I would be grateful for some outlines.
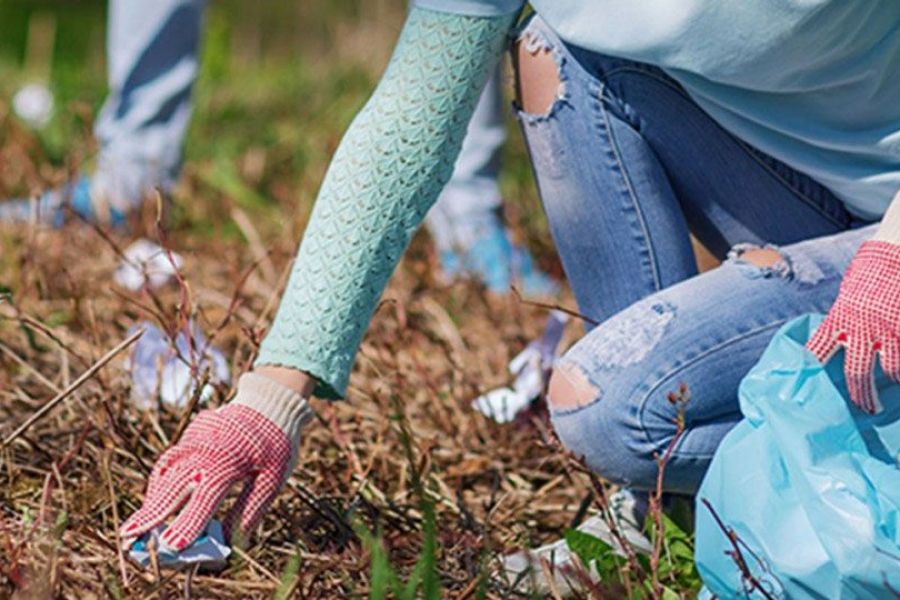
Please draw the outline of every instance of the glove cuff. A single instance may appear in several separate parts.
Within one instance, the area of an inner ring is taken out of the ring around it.
[[[237,393],[230,405],[242,405],[252,409],[261,414],[273,422],[288,436],[294,447],[298,443],[301,431],[306,422],[312,417],[313,412],[306,398],[294,390],[279,383],[270,378],[250,372],[242,375],[239,380]]]
[[[875,234],[872,239],[878,241],[887,242],[900,245],[900,193],[899,191],[888,208]]]

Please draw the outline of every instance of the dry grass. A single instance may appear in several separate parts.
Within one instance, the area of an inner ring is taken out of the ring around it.
[[[488,574],[487,597],[509,597],[508,581],[497,575],[498,555],[558,538],[588,506],[595,486],[557,447],[541,407],[502,427],[474,412],[468,404],[478,393],[506,382],[506,363],[543,326],[546,310],[487,294],[474,284],[444,285],[435,280],[435,261],[425,236],[419,236],[394,276],[357,359],[348,401],[324,406],[304,437],[299,465],[250,545],[217,575],[157,573],[136,568],[118,550],[117,525],[140,505],[148,470],[196,410],[139,411],[130,401],[130,379],[120,355],[0,452],[0,597],[129,598],[263,598],[280,589],[301,598],[365,597],[370,589],[369,555],[352,528],[356,522],[381,531],[393,563],[408,573],[422,545],[422,500],[416,496],[412,474],[420,474],[437,513],[438,564],[444,598],[479,597],[479,575]],[[167,223],[166,245],[185,256],[184,281],[153,294],[124,292],[111,282],[119,251],[138,235],[160,240],[152,204],[128,236],[73,223],[60,230],[0,225],[0,440],[6,437],[125,338],[130,326],[147,319],[174,333],[191,317],[229,358],[233,377],[246,370],[269,323],[319,181],[344,128],[370,90],[404,15],[402,2],[360,2],[357,17],[338,16],[331,3],[296,4],[299,46],[276,56],[260,55],[263,8],[236,19],[214,3],[204,47],[206,75],[201,77],[183,181]],[[0,197],[34,192],[64,180],[92,152],[90,107],[80,101],[70,104],[54,126],[66,159],[48,157],[47,141],[18,126],[0,101]],[[558,274],[522,144],[514,135],[505,152],[504,191],[513,200],[510,215],[519,235],[537,249],[542,266]],[[103,81],[101,64],[86,64],[71,80]],[[220,388],[210,405],[226,403],[231,390]],[[404,453],[404,431],[410,434],[413,458]],[[80,84],[68,92],[81,99],[85,91]],[[571,324],[570,340],[579,334],[579,325]]]
[[[468,408],[471,397],[503,381],[506,362],[541,326],[545,312],[509,298],[490,297],[474,284],[439,286],[432,279],[427,246],[419,239],[393,280],[363,346],[347,402],[324,406],[304,438],[299,466],[253,542],[222,574],[194,576],[190,587],[195,597],[268,597],[275,591],[291,556],[302,562],[293,588],[302,597],[331,598],[368,593],[368,557],[351,529],[354,519],[382,526],[385,542],[396,565],[412,565],[421,542],[420,501],[412,492],[410,470],[419,470],[437,507],[440,573],[447,597],[472,597],[483,558],[560,535],[591,490],[586,478],[570,475],[564,456],[550,443],[546,415],[536,410],[508,426],[498,426]],[[23,227],[0,229],[0,281],[9,289],[0,309],[0,432],[4,438],[126,336],[127,327],[146,318],[173,332],[191,315],[229,356],[235,375],[245,369],[270,318],[292,249],[290,241],[262,250],[242,241],[195,240],[189,231],[171,235],[173,248],[185,255],[184,286],[135,294],[116,288],[110,277],[126,238],[114,233],[108,239],[80,223],[58,230]],[[139,411],[129,401],[130,380],[119,357],[0,452],[0,594],[27,597],[159,597],[183,594],[185,574],[153,574],[134,567],[117,550],[116,525],[140,504],[148,470],[187,415],[174,410]],[[411,432],[415,465],[401,452],[401,428]],[[494,577],[489,586],[491,597],[505,596],[503,580]],[[229,390],[221,389],[212,404],[225,403]],[[152,218],[141,227],[153,231]]]

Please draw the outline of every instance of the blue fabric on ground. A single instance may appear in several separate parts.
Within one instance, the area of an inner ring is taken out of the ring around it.
[[[29,222],[33,220],[51,225],[58,228],[63,226],[70,215],[69,211],[89,221],[95,221],[101,219],[95,209],[91,194],[91,180],[87,175],[81,175],[72,183],[64,185],[41,194],[36,200],[21,198],[0,202],[0,222]],[[114,207],[109,207],[108,219],[110,226],[121,227],[126,224],[125,215]]]
[[[483,282],[490,291],[500,294],[509,293],[513,285],[526,296],[556,296],[559,292],[559,285],[536,266],[528,248],[510,242],[508,230],[497,219],[496,223],[488,226],[486,232],[467,249],[453,249],[441,253],[440,257],[443,273],[449,278],[472,276]]]
[[[868,416],[848,403],[841,356],[824,367],[803,346],[823,317],[806,315],[781,328],[754,369],[744,378],[738,394],[745,419],[723,439],[697,495],[696,561],[707,588],[700,597],[764,597],[758,592],[745,593],[749,588],[729,554],[733,546],[702,501],[707,500],[727,527],[733,529],[750,570],[773,598],[890,598],[888,586],[900,591],[900,471],[897,460],[900,449],[900,387],[889,382],[880,371],[875,374],[885,409],[880,415]]]

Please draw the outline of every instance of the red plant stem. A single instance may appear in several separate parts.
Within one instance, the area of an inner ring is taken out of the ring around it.
[[[665,528],[663,523],[661,502],[665,469],[677,444],[685,432],[682,406],[679,416],[676,420],[676,432],[666,449],[662,457],[658,459],[658,470],[655,490],[650,499],[650,510],[654,520],[655,533],[654,546],[650,561],[651,567],[652,586],[655,594],[662,598],[663,591],[659,581],[658,570],[664,537]]]
[[[740,548],[737,542],[737,535],[733,530],[726,526],[709,501],[705,498],[701,498],[701,501],[710,512],[720,529],[722,530],[732,547],[732,550],[726,553],[732,558],[741,573],[743,580],[751,585],[751,590],[757,590],[768,600],[775,600],[775,597],[765,589],[757,578],[752,574]]]

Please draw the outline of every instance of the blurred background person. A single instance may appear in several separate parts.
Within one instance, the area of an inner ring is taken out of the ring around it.
[[[36,200],[18,199],[0,203],[0,221],[26,221],[35,218],[59,226],[64,222],[67,208],[86,219],[119,225],[157,190],[168,196],[179,178],[182,162],[182,151],[192,111],[192,93],[199,71],[199,53],[205,0],[110,0],[107,37],[108,96],[93,130],[100,147],[94,172],[83,173],[71,183],[42,193]],[[558,291],[558,284],[535,267],[531,254],[523,245],[515,243],[503,220],[501,192],[498,184],[500,151],[505,139],[504,108],[499,67],[486,85],[471,122],[452,178],[426,219],[446,280],[473,276],[494,293],[506,293],[515,284],[527,295],[552,295]]]

